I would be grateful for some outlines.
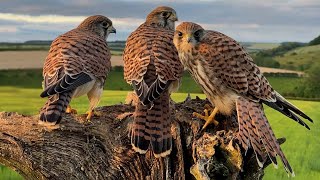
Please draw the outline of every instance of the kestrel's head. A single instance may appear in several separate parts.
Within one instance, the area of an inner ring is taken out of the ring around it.
[[[78,29],[82,29],[91,31],[95,33],[105,39],[107,38],[110,33],[116,33],[116,29],[113,27],[112,22],[111,20],[104,16],[100,15],[96,15],[86,18],[78,27]]]
[[[176,30],[174,36],[174,40],[173,40],[176,47],[179,51],[182,48],[188,47],[192,47],[191,48],[197,45],[201,42],[202,38],[205,34],[205,30],[199,25],[191,22],[184,22],[182,23],[176,27]]]
[[[148,15],[146,19],[146,23],[159,25],[159,26],[168,28],[172,30],[174,30],[175,25],[175,21],[179,20],[178,19],[176,13],[176,11],[172,8],[165,6],[160,6],[155,9],[150,13]]]

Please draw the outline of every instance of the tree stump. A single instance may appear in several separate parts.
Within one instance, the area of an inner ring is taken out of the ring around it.
[[[199,131],[205,122],[191,116],[193,112],[203,113],[203,108],[207,101],[197,98],[192,100],[188,99],[184,102],[171,105],[171,117],[173,121],[171,130],[173,135],[173,149],[171,155],[165,158],[156,158],[149,151],[144,155],[137,154],[131,148],[129,135],[130,127],[133,117],[134,107],[130,105],[117,105],[101,107],[95,109],[102,113],[102,117],[94,117],[89,124],[83,123],[86,115],[65,115],[57,129],[49,129],[38,124],[38,116],[27,116],[4,112],[0,114],[0,163],[9,167],[20,173],[26,179],[133,179],[214,179],[261,179],[264,174],[263,168],[259,168],[254,153],[248,151],[245,157],[243,151],[238,145],[235,137],[238,129],[236,115],[229,117],[220,117],[220,122],[218,126],[209,125],[205,132]]]

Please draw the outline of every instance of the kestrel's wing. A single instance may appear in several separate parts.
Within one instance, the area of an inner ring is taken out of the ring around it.
[[[208,31],[201,42],[205,42],[200,45],[199,51],[205,57],[206,61],[211,72],[214,73],[215,77],[218,77],[224,85],[232,89],[238,93],[242,95],[247,95],[254,99],[252,100],[260,99],[268,101],[275,101],[275,93],[269,83],[266,79],[261,73],[257,65],[253,61],[249,55],[244,49],[241,45],[231,38],[221,33],[213,31]]]
[[[100,38],[89,32],[78,31],[77,29],[70,31],[54,40],[51,46],[49,53],[45,62],[43,71],[44,81],[44,90],[41,94],[41,97],[50,96],[59,93],[70,91],[96,78],[100,80],[104,83],[106,76],[109,71],[111,66],[110,61],[110,52],[104,39]]]
[[[183,71],[183,67],[178,58],[178,54],[173,43],[173,32],[164,28],[143,24],[134,32],[129,36],[124,53],[124,77],[127,82],[132,85],[140,100],[136,107],[134,121],[132,126],[131,143],[136,152],[146,153],[150,145],[155,157],[163,157],[169,154],[172,148],[171,124],[171,120],[169,117],[169,95],[168,88],[171,82],[179,80]]]
[[[172,41],[173,37],[173,31],[168,30],[145,25],[141,25],[138,29],[129,36],[126,45],[124,53],[124,78],[128,83],[133,85],[134,89],[139,97],[140,101],[144,104],[148,104],[159,97],[168,87],[172,81],[179,80],[182,75],[183,68],[178,58],[178,54]],[[150,68],[155,68],[156,74],[146,74]],[[149,81],[150,76],[154,76],[155,78]]]
[[[208,31],[204,37],[200,46],[199,51],[206,60],[208,66],[207,70],[215,77],[218,77],[223,85],[232,89],[240,95],[248,98],[254,101],[262,101],[267,105],[275,109],[309,129],[308,125],[297,116],[294,113],[298,114],[303,117],[311,121],[311,119],[300,110],[288,102],[275,91],[273,89],[266,78],[262,74],[258,67],[241,45],[231,38],[221,33],[214,31]]]

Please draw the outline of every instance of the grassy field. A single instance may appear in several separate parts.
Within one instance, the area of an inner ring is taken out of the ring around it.
[[[276,60],[280,63],[280,67],[283,68],[303,71],[309,68],[316,62],[320,62],[320,45],[317,45],[313,46],[309,46],[297,48],[286,53],[282,56],[275,57],[275,61]]]
[[[38,69],[32,70],[0,70],[0,86],[11,86],[25,88],[41,88],[42,74],[42,70]],[[303,78],[291,77],[267,77],[274,89],[280,93],[286,96],[293,96],[289,93],[295,91],[298,86],[302,86]],[[123,80],[123,73],[121,69],[119,70],[114,70],[109,73],[108,78],[106,82],[105,89],[108,90],[129,90],[133,89]],[[186,72],[183,77],[181,86],[178,92],[189,93],[187,92],[194,93],[201,93],[201,89],[197,86],[190,75]]]
[[[314,120],[314,124],[308,123],[311,129],[310,131],[305,128],[301,126],[297,123],[275,111],[269,108],[266,108],[266,113],[270,123],[277,137],[284,137],[288,140],[281,146],[289,162],[293,168],[296,175],[295,180],[318,180],[320,176],[320,155],[318,151],[320,147],[320,142],[319,138],[320,130],[320,102],[298,101],[291,100],[291,102],[300,108]],[[285,180],[289,178],[287,176],[284,172],[283,165],[278,158],[279,165],[280,164],[278,169],[275,169],[272,165],[267,168],[266,175],[264,178],[266,180],[277,180],[281,179]]]
[[[11,170],[6,167],[0,165],[0,180],[21,180],[23,179],[19,174],[14,171]]]
[[[21,43],[0,43],[0,51],[48,51],[50,48],[50,42],[46,42],[48,43],[41,44],[37,44]],[[125,45],[124,42],[108,42],[108,44],[111,50],[112,55],[122,55],[123,50]]]
[[[241,42],[241,43],[248,51],[249,52],[258,52],[258,51],[270,49],[278,47],[281,44],[277,43],[265,43],[249,42]]]
[[[2,86],[0,89],[0,95],[1,99],[0,106],[0,111],[18,112],[23,114],[30,115],[37,114],[40,107],[44,104],[47,99],[38,97],[42,90],[40,89],[26,89],[14,87],[8,87]],[[127,94],[130,91],[123,91],[105,90],[102,98],[99,105],[109,105],[123,103]],[[71,104],[73,108],[79,110],[79,113],[85,113],[88,107],[88,101],[86,96],[74,99]],[[179,102],[183,101],[187,97],[187,93],[176,93],[172,96],[175,101]],[[194,99],[196,95],[202,98],[206,97],[202,94],[193,93],[192,96]],[[28,106],[25,106],[24,102],[28,102]]]
[[[38,43],[0,43],[0,51],[40,51],[38,50],[44,51],[48,51],[50,47],[51,41],[46,41],[48,42]],[[279,43],[266,43],[246,42],[239,42],[250,52],[255,52],[263,50],[275,48],[275,47],[279,46]],[[108,44],[111,50],[112,55],[122,55],[125,45],[125,41],[117,41],[113,42],[108,42]]]

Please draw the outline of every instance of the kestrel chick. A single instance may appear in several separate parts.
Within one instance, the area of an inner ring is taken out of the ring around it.
[[[276,156],[279,155],[287,172],[294,176],[293,171],[279,145],[265,115],[262,104],[265,104],[289,117],[309,129],[309,127],[296,115],[298,115],[312,122],[311,118],[289,102],[273,89],[267,80],[249,55],[241,45],[231,38],[217,31],[204,30],[200,25],[189,22],[185,22],[177,26],[174,37],[174,43],[178,51],[180,60],[184,66],[190,73],[196,82],[200,85],[210,102],[215,105],[215,108],[210,116],[205,117],[208,121],[212,121],[217,112],[229,116],[235,110],[237,111],[239,128],[238,140],[246,151],[251,146],[256,154],[259,165],[262,166],[268,156],[275,166],[277,165]]]
[[[44,123],[49,125],[53,125],[60,122],[62,115],[66,112],[74,112],[69,105],[72,98],[78,97],[87,94],[90,104],[87,118],[89,121],[93,114],[93,109],[96,107],[100,100],[107,74],[110,70],[111,66],[110,60],[111,56],[110,51],[106,42],[106,39],[110,33],[115,33],[116,29],[112,26],[112,21],[106,17],[99,15],[95,15],[87,18],[76,28],[56,38],[52,43],[47,57],[44,64],[43,71],[44,83],[43,81],[44,89],[40,96],[49,98],[41,110],[40,115],[40,123]]]
[[[162,6],[155,9],[148,15],[145,22],[141,25],[128,37],[124,53],[124,77],[127,82],[132,85],[139,98],[139,102],[136,107],[134,119],[131,134],[131,142],[134,150],[140,153],[146,153],[150,145],[155,157],[163,157],[170,154],[172,145],[170,112],[169,111],[169,99],[170,93],[178,88],[181,75],[182,77],[183,67],[178,58],[178,54],[173,42],[174,29],[177,18],[175,10],[169,7]]]

